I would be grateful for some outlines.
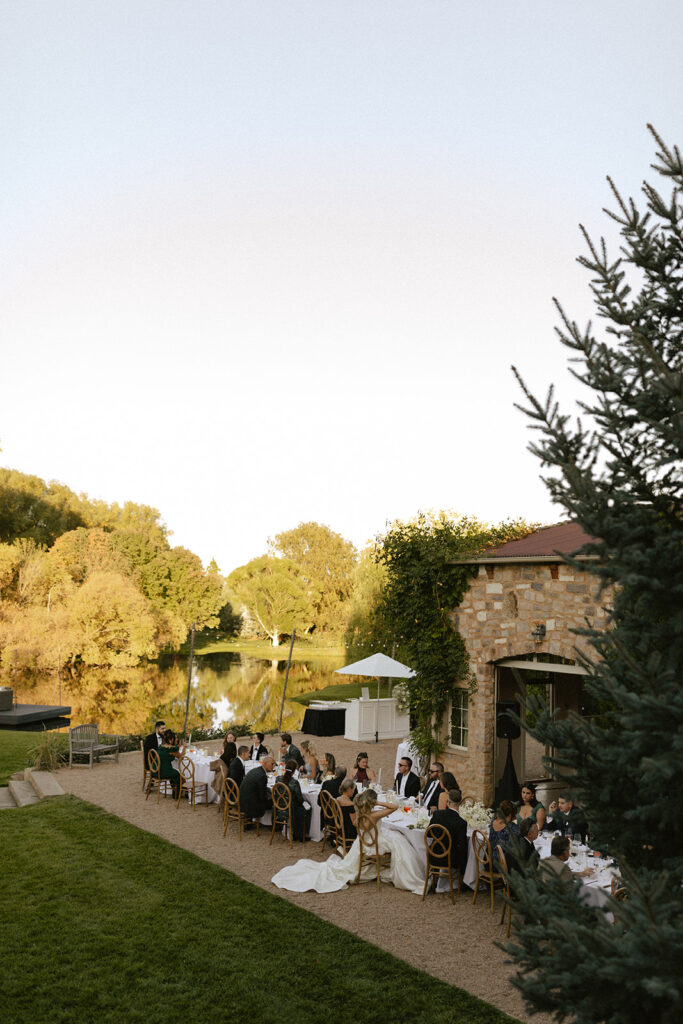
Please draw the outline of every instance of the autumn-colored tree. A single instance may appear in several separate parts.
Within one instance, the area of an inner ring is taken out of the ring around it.
[[[128,578],[112,572],[93,572],[68,601],[67,608],[75,637],[75,643],[83,662],[88,665],[135,666],[141,658],[153,658],[157,652],[156,639],[158,624],[149,602]]]
[[[312,584],[313,622],[317,630],[324,633],[342,633],[346,624],[346,604],[352,591],[354,571],[358,558],[354,545],[325,525],[315,522],[305,522],[290,530],[282,532],[269,539],[269,547],[272,553],[296,563],[305,578]]]
[[[270,638],[274,647],[278,646],[280,637],[284,633],[290,633],[295,628],[301,632],[309,628],[313,621],[313,602],[311,598],[311,584],[294,562],[269,556],[261,556],[234,570],[228,578],[228,583],[237,600],[258,623],[264,634]]]

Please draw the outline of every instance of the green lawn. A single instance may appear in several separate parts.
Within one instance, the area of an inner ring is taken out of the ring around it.
[[[333,685],[317,691],[309,692],[292,697],[292,700],[308,705],[314,700],[350,700],[361,697],[361,691],[363,687],[367,687],[371,698],[377,698],[377,680],[370,678],[363,681]],[[380,686],[380,697],[385,698],[389,696],[390,683],[384,679]]]
[[[23,771],[28,765],[28,750],[36,745],[40,738],[40,734],[33,732],[28,732],[4,730],[0,730],[0,785],[6,786],[12,775],[16,772]]]
[[[383,1024],[398,1021],[414,1024],[501,1024],[513,1020],[492,1006],[411,967],[379,949],[293,905],[247,883],[228,872],[69,795],[20,810],[1,811],[3,864],[0,921],[3,951],[0,961],[0,1002],[4,1024],[108,1024],[203,1023],[235,1019],[277,1024],[286,1020],[304,1024]]]
[[[275,648],[267,640],[217,640],[209,636],[197,638],[195,645],[195,653],[202,655],[229,652],[239,652],[255,658],[287,660],[289,652],[289,640]],[[292,658],[296,661],[306,661],[316,659],[339,659],[340,664],[344,664],[346,652],[343,645],[326,644],[303,640],[295,642]],[[189,640],[181,648],[182,653],[189,654]]]

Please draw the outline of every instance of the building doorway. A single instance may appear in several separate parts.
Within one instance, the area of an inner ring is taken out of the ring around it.
[[[551,711],[559,710],[560,717],[565,717],[572,710],[580,714],[587,714],[586,700],[583,693],[584,687],[585,670],[571,661],[542,654],[529,654],[501,660],[495,664],[495,682],[496,702],[515,701],[520,703],[520,716],[524,722],[528,719],[523,703],[528,695],[534,693],[544,698],[549,704]],[[512,740],[512,757],[518,781],[528,780],[543,786],[551,777],[543,762],[544,757],[552,753],[552,748],[546,748],[522,729],[519,738]],[[509,741],[494,737],[494,779],[497,786],[506,762]]]

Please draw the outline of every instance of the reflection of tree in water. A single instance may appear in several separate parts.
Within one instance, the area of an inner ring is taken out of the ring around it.
[[[161,717],[176,731],[183,730],[187,681],[187,661],[178,658],[175,663],[161,667],[155,663],[133,668],[83,668],[75,678],[64,678],[62,685],[62,703],[71,705],[71,725],[96,722],[102,732],[143,733],[150,730],[156,717]],[[196,659],[190,698],[189,729],[208,728],[233,722],[272,732],[277,728],[283,691],[286,662],[255,659],[230,653],[204,656]],[[301,728],[305,707],[290,698],[302,693],[319,690],[338,681],[333,674],[340,661],[317,661],[310,663],[296,662],[291,665],[283,716],[283,729],[296,730]],[[35,677],[33,684],[20,687],[18,697],[20,702],[52,705],[59,702],[59,687],[57,675]],[[218,721],[215,705],[225,700],[230,704],[229,722]]]

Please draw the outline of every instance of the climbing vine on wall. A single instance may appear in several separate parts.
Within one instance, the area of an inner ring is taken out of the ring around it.
[[[521,520],[509,521],[497,526],[490,526],[470,517],[450,515],[445,512],[424,512],[408,522],[395,521],[376,539],[375,560],[386,569],[386,579],[382,591],[378,616],[396,646],[396,657],[410,665],[417,674],[407,682],[413,727],[412,736],[414,745],[425,758],[435,757],[445,746],[444,719],[455,687],[466,687],[473,693],[475,684],[465,644],[452,622],[452,612],[460,603],[476,568],[470,565],[453,564],[456,560],[476,556],[485,549],[525,535],[535,528]]]

